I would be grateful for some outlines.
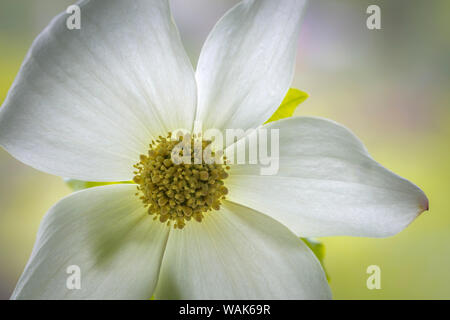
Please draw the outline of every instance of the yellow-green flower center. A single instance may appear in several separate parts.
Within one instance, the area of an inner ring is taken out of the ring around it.
[[[155,215],[154,220],[158,219],[169,226],[173,219],[175,228],[182,229],[192,218],[200,223],[207,212],[220,209],[221,202],[229,191],[224,185],[224,181],[228,176],[226,170],[230,168],[224,164],[203,160],[202,151],[210,145],[211,141],[190,139],[184,138],[185,145],[190,150],[194,150],[189,157],[190,161],[184,159],[183,163],[175,164],[172,157],[173,149],[183,143],[183,136],[177,140],[173,140],[170,133],[166,138],[161,137],[150,144],[148,154],[140,156],[140,161],[134,166],[136,170],[133,180],[138,186],[138,195],[151,215]],[[214,151],[210,156],[215,157]]]

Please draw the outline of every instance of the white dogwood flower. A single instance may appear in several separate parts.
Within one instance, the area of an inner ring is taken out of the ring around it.
[[[16,299],[149,299],[219,299],[328,299],[331,293],[320,263],[299,237],[314,237],[338,235],[382,237],[397,234],[428,207],[428,199],[418,187],[384,168],[372,159],[363,145],[350,131],[333,122],[321,118],[293,117],[263,125],[269,129],[280,129],[280,170],[275,176],[261,176],[258,165],[232,165],[229,171],[218,165],[199,172],[166,161],[159,153],[170,147],[164,139],[149,147],[150,142],[179,128],[192,128],[195,120],[201,121],[204,129],[257,128],[274,113],[291,85],[303,0],[246,0],[234,7],[217,24],[205,42],[195,73],[184,50],[166,0],[94,0],[81,2],[81,30],[66,28],[67,14],[58,15],[34,42],[0,112],[0,144],[17,159],[39,170],[60,176],[89,181],[136,181],[140,189],[136,196],[136,184],[117,184],[88,189],[71,194],[54,205],[43,219],[32,254],[12,296]],[[66,288],[67,268],[72,265],[80,266],[81,289]],[[177,172],[193,176],[196,183],[183,185],[190,195],[178,187]],[[203,189],[211,180],[214,187],[213,197]],[[166,222],[172,220],[178,227],[168,227]]]

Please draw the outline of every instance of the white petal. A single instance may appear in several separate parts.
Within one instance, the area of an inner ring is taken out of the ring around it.
[[[69,14],[63,13],[56,17],[34,42],[0,112],[0,144],[19,160],[40,170],[58,175],[82,180],[105,181],[131,180],[134,163],[138,162],[140,154],[145,153],[152,138],[178,128],[192,128],[196,105],[196,87],[193,69],[183,48],[176,28],[173,23],[167,1],[151,0],[138,0],[132,1],[112,0],[108,1],[85,1],[81,3],[81,30],[70,30],[65,26]]]
[[[229,11],[217,24],[212,31],[203,47],[199,60],[196,75],[198,87],[199,103],[197,119],[202,121],[203,129],[245,129],[254,128],[265,122],[273,113],[282,101],[292,81],[300,26],[300,18],[304,0],[260,0],[256,1],[247,0],[242,2]]]
[[[303,242],[282,225],[270,218],[253,210],[225,201],[221,210],[207,215],[201,223],[189,222],[184,229],[171,232],[164,257],[159,280],[155,294],[156,299],[326,299],[332,297],[322,268],[313,254]]]
[[[160,267],[169,232],[169,228],[158,221],[153,221],[135,195],[136,185],[112,185],[88,189],[75,193],[58,202],[46,215],[40,227],[35,245],[29,261],[17,285],[12,297],[14,299],[150,299],[156,285]],[[71,275],[67,273],[67,268],[72,265],[79,266],[81,273],[81,289],[68,289],[66,283]]]
[[[381,237],[394,235],[405,228],[422,212],[428,209],[428,201],[425,195],[417,186],[386,169],[372,159],[363,145],[349,130],[333,122],[321,118],[297,117],[271,123],[263,127],[270,129],[279,129],[280,141],[280,153],[279,170],[276,175],[268,176],[260,175],[259,165],[234,165],[226,184],[230,192],[228,199],[267,214],[286,225],[296,234],[307,237],[341,235]]]

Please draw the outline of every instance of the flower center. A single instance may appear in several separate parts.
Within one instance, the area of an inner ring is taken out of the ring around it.
[[[200,139],[196,140],[185,137],[177,140],[171,139],[171,133],[165,138],[161,137],[150,144],[148,154],[140,156],[140,161],[134,166],[136,170],[133,180],[138,186],[138,195],[148,210],[148,214],[155,215],[153,219],[169,225],[173,219],[175,228],[182,229],[192,218],[200,223],[207,212],[220,209],[221,202],[229,191],[224,185],[224,181],[228,176],[227,171],[229,167],[215,161],[204,160],[203,152],[211,143],[211,141]],[[182,163],[175,164],[179,161],[174,161],[173,154],[180,154],[184,152]],[[182,151],[178,152],[180,144],[184,145]],[[211,157],[215,158],[215,153],[211,151]]]

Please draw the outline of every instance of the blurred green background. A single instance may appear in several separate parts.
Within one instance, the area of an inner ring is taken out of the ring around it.
[[[310,98],[299,107],[295,114],[323,116],[338,121],[351,129],[362,139],[374,158],[390,169],[420,186],[430,198],[430,211],[423,214],[408,228],[396,236],[385,239],[338,237],[321,239],[326,245],[325,263],[334,297],[338,299],[450,299],[450,293],[450,184],[450,104],[450,0],[399,0],[315,0],[310,2],[305,13],[293,86],[309,93]],[[0,148],[0,298],[8,299],[30,255],[40,220],[49,207],[71,191],[60,178],[39,172],[20,163]],[[4,100],[8,90],[32,41],[54,15],[64,10],[73,1],[59,0],[0,0],[0,103]],[[237,1],[215,0],[171,0],[173,12],[187,50],[195,65],[203,41],[218,18]],[[381,6],[382,30],[367,30],[366,25],[366,9],[371,3]],[[370,265],[380,265],[382,290],[368,290],[366,268]]]

